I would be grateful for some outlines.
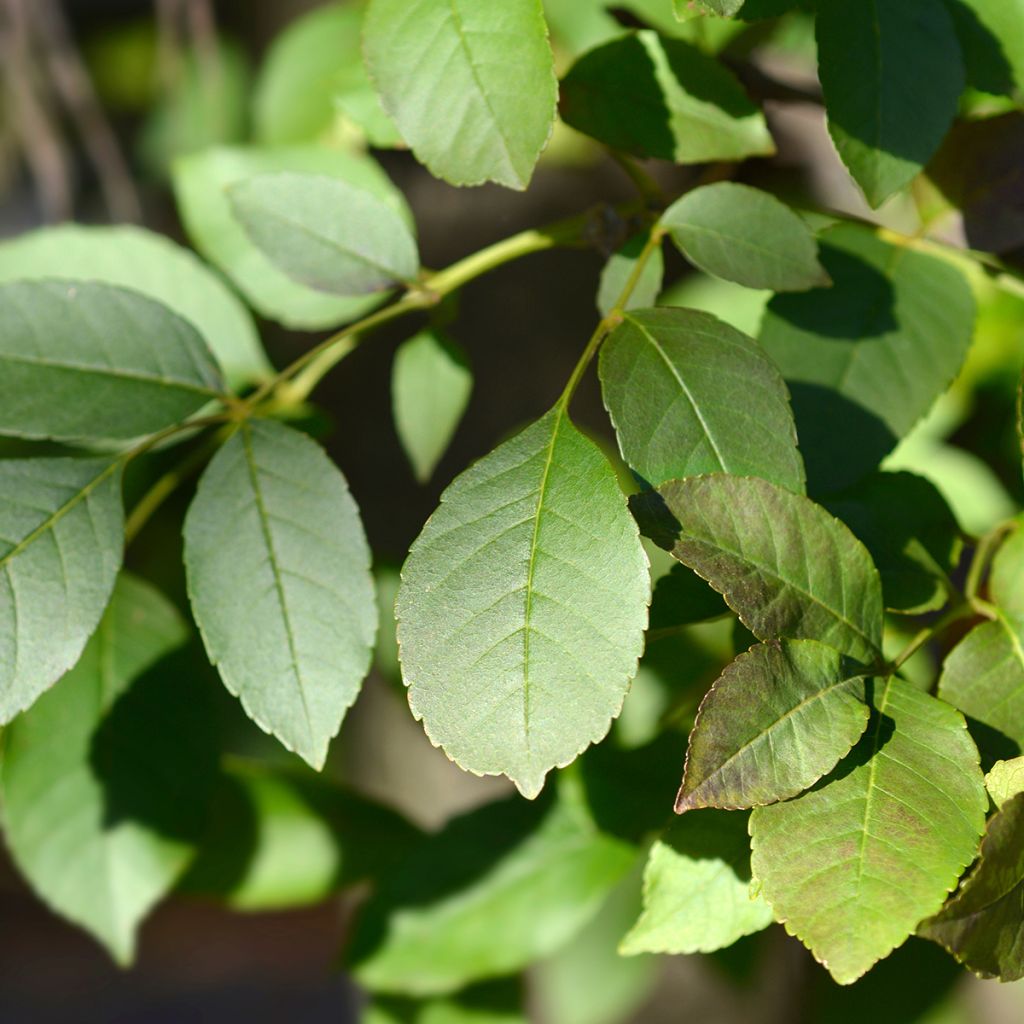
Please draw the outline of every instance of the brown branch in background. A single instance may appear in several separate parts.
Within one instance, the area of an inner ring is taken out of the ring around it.
[[[165,94],[170,92],[177,83],[181,70],[182,55],[179,23],[181,19],[182,4],[181,0],[156,0],[155,9],[157,32],[157,69],[161,89]]]
[[[200,78],[205,92],[210,95],[220,94],[222,85],[222,74],[219,43],[215,17],[209,0],[185,0],[189,32],[195,48]]]
[[[128,166],[114,131],[105,114],[95,92],[91,79],[74,41],[58,0],[34,0],[30,7],[33,24],[57,92],[63,102],[94,168],[107,206],[113,221],[139,222],[142,217],[141,203]]]
[[[45,221],[51,222],[68,219],[73,210],[70,167],[66,151],[49,109],[47,99],[35,74],[28,14],[34,0],[2,0],[0,26],[0,67],[9,101],[15,130],[38,193]]]

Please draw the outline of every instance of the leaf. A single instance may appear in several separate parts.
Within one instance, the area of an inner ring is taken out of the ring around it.
[[[726,614],[728,610],[720,595],[709,586],[707,582],[687,567],[677,563],[670,568],[669,572],[659,578],[655,585],[650,609],[649,640],[652,633],[675,631],[684,626]]]
[[[7,845],[20,870],[49,907],[94,934],[121,965],[133,960],[137,926],[187,866],[203,817],[206,785],[216,763],[202,688],[172,655],[187,640],[187,629],[175,609],[147,583],[122,575],[97,632],[72,671],[5,730],[5,749],[0,774]]]
[[[563,79],[560,111],[565,123],[609,146],[642,157],[655,157],[680,163],[697,163],[715,160],[738,160],[757,155],[771,155],[775,150],[763,116],[726,68],[685,41],[664,38],[646,30],[617,38],[582,55]]]
[[[394,997],[376,997],[367,1008],[364,1024],[528,1024],[522,1008],[524,998],[520,978],[511,978],[479,983],[454,994],[423,1000]]]
[[[684,777],[675,807],[677,814],[708,806],[726,809],[749,808],[788,799],[809,788],[846,756],[868,725],[868,709],[864,702],[866,668],[813,639],[759,644],[737,658],[710,689],[701,704],[689,742]]]
[[[490,180],[514,189],[525,189],[554,124],[557,84],[540,0],[505,0],[500,9],[466,0],[369,0],[363,27],[363,47],[368,69],[386,109],[418,159],[436,176],[456,185],[477,185]]]
[[[420,265],[415,241],[397,211],[370,193],[325,176],[283,172],[252,177],[229,188],[232,210],[256,246],[293,280],[319,291],[348,296],[385,290],[401,282],[411,282]]]
[[[105,459],[35,458],[0,461],[0,624],[0,722],[9,722],[69,670],[78,660],[109,599],[123,556],[123,511],[121,501],[121,463]]]
[[[946,603],[952,590],[950,575],[957,566],[962,549],[959,527],[944,498],[932,483],[911,473],[875,473],[851,489],[823,503],[831,513],[844,521],[868,549],[880,573],[886,606],[890,610],[911,614],[937,610]]]
[[[396,353],[391,382],[394,419],[399,438],[413,468],[417,480],[423,483],[429,480],[449,445],[468,404],[473,385],[472,373],[460,348],[437,330],[425,330],[402,344]]]
[[[130,289],[162,304],[195,326],[223,369],[228,383],[236,389],[268,377],[272,368],[262,350],[252,317],[230,289],[189,251],[161,235],[131,226],[99,227],[68,224],[36,230],[0,244],[0,281],[29,280],[58,277],[97,281]]]
[[[648,536],[710,582],[758,639],[817,639],[866,664],[879,658],[883,615],[880,578],[866,550],[844,525],[809,500],[757,478],[711,475],[665,483],[655,493],[636,496],[631,502]]]
[[[852,983],[911,934],[922,919],[936,912],[978,850],[987,801],[976,750],[959,713],[898,678],[875,681],[871,703],[876,712],[864,737],[831,777],[794,800],[754,810],[750,820],[753,874],[779,921],[804,943],[840,984]]]
[[[131,439],[182,421],[219,395],[223,385],[211,354],[192,326],[167,308],[132,291],[100,283],[49,280],[0,284],[0,307],[5,312],[0,323],[0,433],[31,438]]]
[[[575,429],[561,404],[455,479],[409,552],[396,605],[401,660],[413,714],[424,722],[428,737],[463,768],[478,774],[506,774],[529,799],[538,796],[550,768],[568,765],[586,746],[603,738],[620,709],[642,649],[650,594],[646,556],[611,467],[594,445]]]
[[[652,847],[644,874],[644,908],[641,916],[619,946],[621,954],[630,955],[647,952],[681,954],[704,953],[725,948],[742,937],[764,929],[772,922],[772,912],[761,896],[752,897],[750,889],[750,853],[746,827],[748,815],[706,809],[677,821]]]
[[[327,749],[368,670],[377,623],[368,548],[358,511],[342,475],[313,440],[279,423],[259,420],[243,423],[206,468],[184,525],[185,557],[190,601],[212,663],[216,664],[228,690],[240,699],[248,716],[318,770],[324,763]]]
[[[374,992],[398,992],[420,996],[450,992],[471,981],[511,973],[561,947],[593,918],[610,892],[636,861],[635,847],[599,833],[573,794],[560,793],[558,799],[528,803],[516,798],[493,803],[452,820],[444,829],[411,851],[405,866],[370,899],[358,922],[347,959],[358,983]]]
[[[1011,94],[1024,87],[1024,2],[1020,0],[947,0],[947,7],[960,41],[968,83],[983,92]]]
[[[410,844],[420,839],[416,829],[391,810],[311,774],[271,769],[264,764],[233,759],[228,763],[210,811],[208,828],[201,838],[197,857],[179,887],[180,891],[214,896],[233,909],[251,912],[290,909],[319,903],[342,889],[379,876],[394,868]]]
[[[617,252],[613,253],[602,270],[597,297],[597,306],[601,316],[607,316],[615,306],[630,281],[639,258],[647,245],[648,235],[641,233],[631,237]],[[624,308],[628,310],[653,306],[662,287],[664,268],[663,252],[660,246],[651,252],[633,288]]]
[[[378,165],[369,157],[327,147],[306,146],[269,149],[219,147],[181,159],[175,163],[173,184],[181,218],[192,243],[208,259],[226,273],[257,313],[297,330],[320,330],[360,317],[378,300],[373,298],[332,296],[293,282],[256,248],[232,213],[228,189],[257,175],[290,172],[328,176],[358,189],[368,191],[392,207],[411,225],[411,217],[402,197]]]
[[[751,288],[778,291],[799,291],[830,285],[830,279],[817,259],[817,244],[809,228],[800,217],[769,193],[733,182],[718,182],[689,191],[669,207],[662,216],[661,222],[682,254],[693,264],[707,273]]]
[[[1020,793],[1024,792],[1024,757],[1018,757],[1008,760],[1000,760],[995,763],[985,777],[986,788],[995,806],[1000,807]]]
[[[605,405],[611,415],[624,459],[646,483],[655,486],[667,480],[720,471],[738,475],[757,474],[799,493],[804,489],[803,470],[786,388],[776,367],[753,340],[712,316],[695,310],[661,308],[629,312],[602,346],[599,368]]]
[[[1008,615],[1024,620],[1024,519],[1019,519],[1012,533],[1002,543],[998,549],[992,563],[989,585],[992,600]]]
[[[905,0],[897,4],[876,0],[850,3],[845,0],[818,0],[816,23],[819,69],[831,136],[838,152],[872,207],[878,207],[885,199],[908,184],[935,153],[951,125],[965,81],[959,42],[942,0]]]
[[[959,891],[943,910],[920,926],[920,934],[942,945],[959,961],[981,977],[1012,981],[1024,978],[1024,933],[1021,928],[1021,904],[1024,897],[1024,795],[1018,794],[1003,806],[989,821],[978,864]]]
[[[961,272],[942,260],[881,241],[871,230],[845,223],[821,234],[821,258],[834,283],[831,288],[775,297],[768,305],[759,339],[767,354],[777,363],[789,386],[811,493],[831,493],[863,479],[925,413],[958,373],[971,342],[975,304]]]

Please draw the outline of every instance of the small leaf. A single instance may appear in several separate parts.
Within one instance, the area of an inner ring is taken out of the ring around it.
[[[942,0],[903,0],[899,3],[873,0],[851,3],[846,0],[818,0],[816,23],[819,69],[831,135],[841,158],[874,208],[911,181],[934,154],[951,126],[965,82],[959,41]]]
[[[609,41],[581,56],[562,81],[561,114],[568,125],[610,146],[642,157],[655,157],[680,163],[697,163],[715,160],[737,160],[756,155],[771,155],[775,150],[763,116],[725,66],[684,41],[659,37],[653,32],[644,30]]]
[[[189,251],[164,236],[131,226],[97,227],[70,224],[36,230],[0,244],[0,281],[31,280],[58,277],[97,281],[130,289],[162,304],[195,326],[219,363],[230,385],[240,387],[268,377],[272,368],[262,350],[253,319],[232,291]]]
[[[656,953],[686,954],[711,952],[731,945],[739,938],[760,931],[772,922],[772,911],[761,896],[752,897],[750,890],[750,852],[746,815],[706,809],[679,820],[653,844],[644,873],[644,907],[641,916],[619,946],[621,954]]]
[[[809,228],[800,217],[769,193],[733,182],[720,182],[698,188],[684,195],[667,209],[660,220],[676,245],[689,261],[705,272],[751,288],[778,291],[799,291],[830,285],[830,279],[817,259],[817,244]]]
[[[666,483],[656,492],[634,497],[631,502],[648,536],[706,579],[718,590],[758,639],[817,639],[866,664],[877,659],[880,649],[883,613],[879,576],[866,550],[844,525],[809,500],[756,478],[711,475]]]
[[[242,424],[207,467],[185,522],[185,560],[191,604],[211,661],[217,665],[228,690],[239,697],[249,717],[318,770],[323,765],[328,747],[369,668],[377,620],[368,548],[358,511],[342,475],[313,440],[279,423],[259,420]]]
[[[319,291],[348,296],[384,290],[400,282],[410,282],[417,274],[419,263],[415,241],[396,210],[369,192],[325,176],[283,172],[253,177],[229,188],[232,210],[258,248],[291,279]]]
[[[678,563],[656,581],[650,610],[649,639],[653,633],[664,633],[677,630],[684,626],[726,614],[728,609],[720,595],[699,576],[687,567]]]
[[[1019,519],[1012,533],[999,547],[993,560],[989,582],[989,587],[992,599],[1000,609],[1009,615],[1024,620],[1024,519]]]
[[[643,233],[632,236],[609,260],[602,270],[597,298],[597,307],[602,316],[606,316],[611,312],[632,276],[638,260],[646,245],[649,236]],[[665,260],[660,246],[650,254],[625,306],[626,310],[653,306],[662,287]]]
[[[593,444],[577,431],[561,405],[464,472],[442,495],[441,503],[410,550],[396,604],[402,668],[414,716],[423,720],[429,737],[462,767],[477,774],[506,774],[528,798],[537,796],[551,767],[568,765],[586,746],[603,738],[620,709],[642,649],[650,594],[646,556],[611,467]]]
[[[678,813],[704,807],[731,809],[755,807],[787,799],[810,787],[845,757],[868,725],[868,709],[864,702],[866,668],[826,645],[810,640],[763,643],[742,654],[727,668],[702,701],[688,745],[684,778],[675,806]]]
[[[987,803],[976,749],[958,712],[896,677],[873,684],[873,719],[863,738],[832,776],[796,799],[754,810],[750,820],[753,874],[776,915],[790,933],[800,938],[840,984],[852,983],[911,934],[921,920],[937,911],[977,851]]]
[[[396,354],[392,374],[392,396],[395,425],[401,443],[410,460],[418,481],[427,482],[448,447],[468,404],[473,385],[473,376],[462,351],[450,340],[435,330],[426,330],[401,345]]]
[[[1018,794],[1024,792],[1024,757],[1019,757],[1008,760],[1000,760],[995,763],[985,777],[986,788],[994,804],[1000,807]]]
[[[691,310],[660,308],[629,312],[602,346],[599,368],[605,404],[611,416],[625,461],[646,483],[655,486],[667,480],[714,472],[760,475],[799,493],[804,489],[802,461],[796,447],[795,430],[785,385],[776,367],[753,340],[706,313]]]
[[[978,864],[957,893],[942,911],[921,925],[920,934],[942,945],[961,963],[983,978],[997,978],[1002,981],[1014,981],[1024,977],[1024,946],[1021,927],[1021,905],[1024,898],[1024,794],[1018,794],[1006,803],[989,821]]]
[[[123,556],[123,512],[121,500],[121,463],[104,459],[32,459],[0,461],[0,624],[0,722],[9,722],[74,665],[107,606]]]
[[[128,439],[148,434],[185,419],[221,393],[223,384],[209,350],[192,325],[160,304],[132,291],[100,283],[51,280],[0,284],[0,432],[30,438],[79,439]]]
[[[419,160],[435,175],[455,185],[477,185],[490,180],[515,189],[525,189],[553,127],[558,88],[540,0],[503,0],[500,10],[468,0],[369,0],[363,27],[363,46],[369,72],[391,117]]]
[[[184,645],[188,633],[175,608],[144,582],[122,575],[97,632],[72,671],[5,730],[5,750],[0,772],[6,840],[15,862],[44,901],[56,911],[91,932],[122,965],[132,961],[138,924],[187,866],[202,822],[207,784],[215,769],[215,750],[208,730],[209,712],[187,666],[169,656]]]
[[[559,948],[596,914],[604,900],[637,859],[634,846],[601,834],[573,796],[560,793],[558,799],[528,803],[516,798],[493,803],[454,819],[441,831],[411,851],[406,864],[370,899],[359,920],[348,957],[355,979],[371,991],[408,993],[421,996],[452,991],[473,980],[510,973]]]

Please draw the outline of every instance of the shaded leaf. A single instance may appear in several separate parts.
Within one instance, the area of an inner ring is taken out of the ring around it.
[[[896,677],[874,683],[873,719],[865,735],[832,776],[796,799],[753,810],[750,823],[753,874],[776,915],[790,933],[800,938],[840,984],[850,984],[907,938],[923,918],[936,912],[976,854],[987,803],[977,752],[959,713]]]
[[[982,845],[980,860],[961,888],[943,910],[919,927],[920,934],[942,945],[960,962],[982,977],[1011,981],[1024,977],[1024,930],[1021,919],[1021,908],[1024,897],[1024,794],[1017,794],[990,819]]]
[[[468,404],[473,385],[473,376],[462,350],[437,330],[425,330],[402,344],[396,353],[391,380],[393,411],[397,433],[418,481],[428,481],[448,447]]]
[[[91,932],[122,965],[133,958],[137,926],[186,866],[202,823],[206,788],[216,763],[201,689],[189,681],[190,673],[169,656],[186,642],[187,630],[173,606],[147,584],[130,576],[122,576],[97,632],[72,671],[5,730],[5,752],[0,772],[6,840],[15,862],[44,901],[57,912]]]
[[[240,699],[249,717],[318,770],[323,765],[328,747],[369,668],[377,622],[369,553],[359,514],[343,476],[313,440],[277,422],[259,420],[242,423],[206,468],[185,522],[185,560],[191,604],[211,661],[217,666],[228,690]]]
[[[688,745],[684,777],[674,809],[679,813],[703,807],[730,809],[755,807],[787,799],[810,787],[845,757],[868,725],[868,707],[864,704],[866,668],[827,646],[811,639],[760,644],[741,655],[729,666],[703,699]]]
[[[423,721],[429,737],[462,767],[478,774],[506,774],[528,798],[539,794],[549,769],[568,764],[591,743],[603,738],[619,711],[642,649],[650,593],[646,557],[613,471],[596,447],[575,429],[561,404],[542,418],[456,478],[410,551],[396,605],[402,669],[414,715]]]
[[[1024,89],[1024,2],[1020,0],[947,0],[947,6],[960,41],[968,83],[978,89],[991,93],[1013,93],[1014,89]]]
[[[706,313],[693,310],[660,308],[629,312],[602,346],[599,368],[605,404],[611,416],[625,461],[647,483],[655,487],[667,480],[714,472],[760,475],[794,491],[804,490],[803,467],[785,385],[776,367],[753,340]]]
[[[410,282],[417,274],[419,262],[415,240],[398,213],[389,205],[371,193],[326,176],[285,172],[256,176],[229,188],[232,210],[256,246],[291,279],[319,291],[348,296],[384,290],[401,282]]]
[[[367,1009],[364,1024],[528,1024],[522,1006],[524,998],[520,979],[510,978],[476,984],[451,995],[422,1000],[384,996],[375,998]]]
[[[1019,757],[1008,760],[1000,760],[995,763],[985,777],[986,788],[994,804],[1000,807],[1018,794],[1024,791],[1024,757]]]
[[[710,475],[662,484],[657,492],[633,497],[631,503],[647,535],[711,583],[758,639],[817,639],[867,664],[877,659],[880,649],[883,612],[879,576],[866,550],[845,526],[813,502],[757,478]]]
[[[368,68],[385,107],[416,156],[434,175],[457,185],[477,185],[489,180],[516,189],[525,188],[553,127],[558,88],[540,0],[506,0],[499,9],[465,0],[369,0],[363,27],[363,46]]]
[[[194,327],[168,308],[133,291],[101,283],[53,280],[0,283],[0,432],[31,438],[131,439],[180,422],[218,396],[223,385],[212,356]]]
[[[761,112],[751,102],[730,72],[715,60],[682,40],[663,38],[646,29],[611,41],[584,54],[563,78],[560,111],[566,123],[608,145],[641,157],[656,157],[680,163],[696,163],[713,160],[738,160],[749,156],[773,154],[774,145]]]
[[[830,285],[829,277],[817,259],[817,244],[807,224],[796,214],[771,194],[738,183],[718,182],[689,191],[669,207],[662,216],[661,222],[682,254],[697,267],[709,274],[753,288],[777,291],[799,291]]]
[[[812,493],[830,493],[852,484],[868,474],[925,413],[958,373],[971,341],[975,308],[969,287],[960,272],[943,260],[884,242],[865,227],[844,223],[821,234],[821,260],[834,283],[831,288],[777,296],[768,304],[759,339],[789,384],[800,442]]]
[[[0,461],[0,624],[0,722],[7,723],[75,665],[107,606],[123,556],[123,518],[120,463],[104,459],[53,458]]]
[[[841,158],[874,208],[911,181],[937,150],[953,119],[965,82],[959,42],[942,0],[904,0],[897,4],[874,0],[850,3],[845,0],[818,0],[816,23],[819,69],[831,135]]]
[[[602,316],[609,315],[631,278],[638,260],[646,245],[648,238],[646,234],[640,233],[629,239],[606,263],[601,274],[597,298],[597,307]],[[649,256],[633,288],[625,309],[632,309],[653,306],[662,287],[664,268],[664,258],[660,245]]]
[[[729,946],[743,936],[757,932],[772,923],[772,911],[761,896],[752,897],[750,883],[750,850],[747,829],[748,815],[706,809],[675,822],[652,847],[644,873],[643,913],[619,946],[625,956],[644,952],[683,954],[709,952]]]
[[[670,571],[658,579],[655,585],[650,612],[649,633],[675,630],[683,626],[713,618],[728,612],[728,608],[719,594],[694,572],[682,564],[676,564],[671,567]]]

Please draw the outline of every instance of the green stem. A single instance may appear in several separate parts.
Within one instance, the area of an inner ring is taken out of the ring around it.
[[[631,157],[614,149],[609,149],[610,156],[629,178],[636,188],[642,199],[651,206],[662,209],[666,204],[666,197],[661,187],[649,173]]]
[[[1012,522],[1003,522],[994,527],[979,540],[971,561],[965,586],[965,596],[968,601],[976,606],[980,599],[979,594],[985,574],[996,548],[1005,534],[1013,526]]]

